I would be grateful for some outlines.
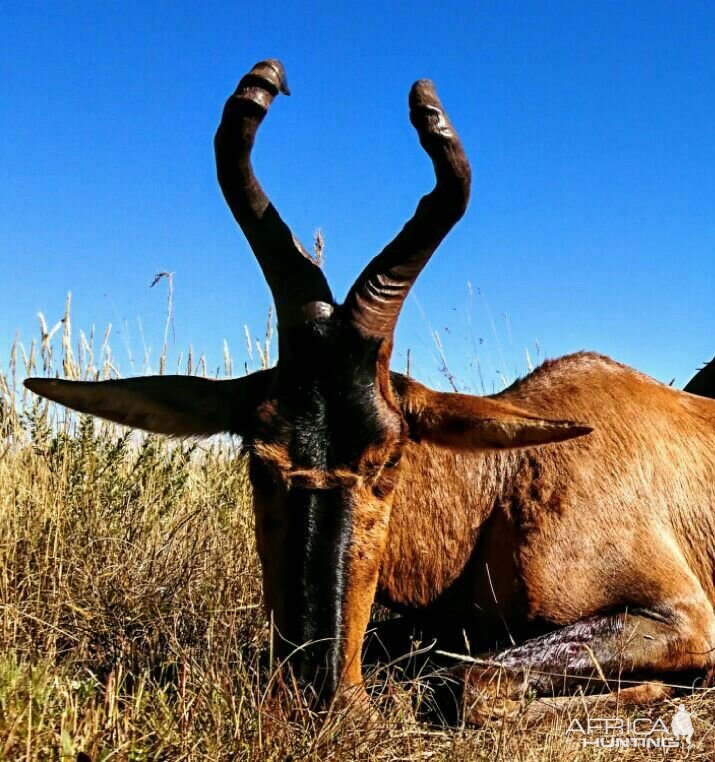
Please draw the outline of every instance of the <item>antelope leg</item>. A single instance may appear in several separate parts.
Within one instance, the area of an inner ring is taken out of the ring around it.
[[[466,664],[452,670],[462,681],[462,710],[467,721],[479,724],[489,717],[512,714],[522,706],[524,699],[539,696],[557,696],[572,688],[610,690],[628,677],[688,671],[705,672],[715,665],[713,638],[715,631],[715,616],[710,608],[682,605],[680,610],[669,609],[669,613],[621,613],[591,617],[499,652],[486,655],[476,664]],[[662,690],[633,692],[642,704],[644,696],[656,701],[664,695]]]

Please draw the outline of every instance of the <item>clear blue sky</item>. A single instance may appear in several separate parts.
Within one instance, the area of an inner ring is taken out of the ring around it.
[[[4,2],[0,28],[0,355],[4,366],[15,331],[29,344],[41,309],[51,322],[61,316],[66,291],[73,291],[75,329],[128,321],[127,337],[114,336],[114,351],[127,374],[124,338],[141,355],[138,317],[155,357],[161,344],[166,291],[147,288],[156,270],[175,271],[175,354],[191,345],[218,366],[225,337],[239,360],[243,355],[243,323],[260,333],[270,299],[257,267],[221,198],[214,176],[212,138],[225,99],[246,69],[263,57],[284,59],[293,96],[277,100],[258,138],[256,169],[277,207],[306,245],[319,225],[327,242],[327,277],[341,296],[364,264],[394,235],[432,184],[431,168],[407,120],[406,96],[413,80],[432,77],[471,158],[475,177],[470,210],[424,272],[400,322],[395,367],[403,368],[405,348],[413,347],[416,376],[437,381],[428,324],[441,332],[450,364],[464,386],[479,388],[473,363],[476,346],[488,388],[504,365],[508,374],[525,371],[524,347],[551,356],[583,348],[599,350],[664,380],[686,381],[697,364],[715,354],[715,5],[711,2],[413,2],[409,3],[207,2]],[[470,316],[467,282],[476,289]]]

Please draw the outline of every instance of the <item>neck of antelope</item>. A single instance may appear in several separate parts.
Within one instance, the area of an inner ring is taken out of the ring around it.
[[[423,443],[409,443],[403,455],[401,476],[393,504],[388,537],[382,561],[379,583],[379,594],[389,603],[400,607],[419,609],[431,604],[460,577],[471,558],[481,532],[502,495],[508,491],[523,455],[516,451],[487,451],[461,453]]]

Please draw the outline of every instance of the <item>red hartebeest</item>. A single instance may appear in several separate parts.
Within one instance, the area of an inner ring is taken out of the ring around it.
[[[470,190],[470,168],[459,139],[429,81],[417,81],[409,96],[410,118],[434,167],[437,182],[400,233],[361,273],[342,304],[335,302],[325,277],[287,227],[257,181],[250,161],[255,135],[276,94],[288,92],[283,66],[273,59],[256,64],[227,102],[215,140],[218,178],[227,203],[255,253],[275,299],[279,331],[278,366],[234,381],[215,381],[186,377],[156,377],[92,383],[29,379],[27,388],[69,407],[143,429],[177,436],[208,435],[225,430],[240,435],[250,456],[258,548],[263,569],[265,602],[287,651],[304,642],[296,663],[299,673],[331,696],[361,685],[361,648],[373,600],[419,617],[441,635],[466,631],[473,647],[490,651],[488,658],[464,671],[467,699],[489,689],[487,664],[519,678],[500,682],[503,700],[526,688],[554,690],[553,675],[657,675],[668,672],[711,669],[715,659],[715,402],[675,390],[605,357],[585,352],[548,362],[500,394],[489,397],[437,392],[389,369],[394,327],[407,293],[434,251],[466,209]]]

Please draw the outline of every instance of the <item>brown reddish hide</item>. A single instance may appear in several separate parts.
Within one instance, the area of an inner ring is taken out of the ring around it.
[[[587,420],[595,427],[591,435],[565,443],[523,450],[457,452],[427,443],[409,443],[404,452],[401,478],[393,504],[388,541],[380,570],[379,593],[384,600],[402,609],[447,610],[462,626],[471,620],[481,630],[506,639],[505,625],[520,632],[531,619],[564,625],[603,610],[638,606],[651,608],[688,599],[702,611],[703,639],[715,647],[713,608],[715,594],[715,402],[674,390],[608,358],[585,353],[550,361],[496,398],[548,418]],[[406,397],[425,388],[401,378],[401,393]]]
[[[715,668],[715,401],[675,390],[606,357],[585,352],[548,362],[495,398],[547,418],[587,419],[595,429],[589,436],[564,443],[525,450],[459,452],[425,443],[408,443],[403,456],[402,477],[395,496],[377,592],[381,602],[414,616],[444,644],[464,650],[465,633],[474,652],[487,652],[491,665],[521,675],[514,685],[502,676],[498,693],[503,697],[522,696],[527,686],[545,694],[559,688],[559,676],[589,677],[598,672],[616,680],[629,674],[656,675],[684,671],[702,673]],[[438,394],[400,376],[394,380],[403,399],[453,396]],[[494,679],[494,670],[460,671],[469,688],[471,678],[480,688],[464,695],[482,697]],[[480,722],[493,713],[493,703],[476,701],[464,708],[468,719]],[[519,645],[497,650],[514,638]]]

